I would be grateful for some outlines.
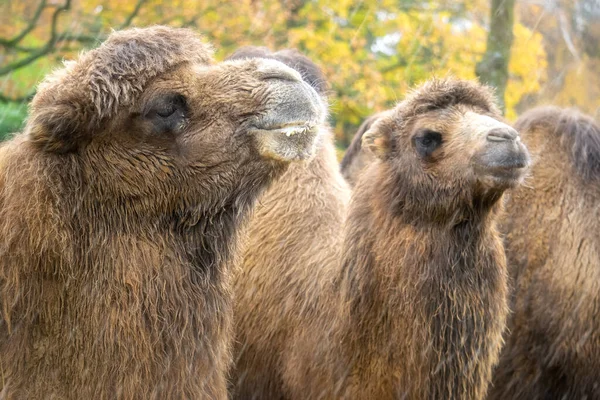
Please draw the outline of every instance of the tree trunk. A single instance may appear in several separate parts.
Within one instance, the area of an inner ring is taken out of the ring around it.
[[[508,77],[508,67],[510,59],[510,52],[513,40],[514,10],[515,0],[491,0],[490,30],[488,35],[486,51],[482,59],[476,66],[476,74],[480,81],[496,88],[499,102],[504,112],[505,106],[504,98]]]

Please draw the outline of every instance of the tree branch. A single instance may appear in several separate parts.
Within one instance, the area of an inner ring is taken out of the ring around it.
[[[69,42],[74,41],[72,42],[87,43],[95,43],[106,39],[106,35],[99,35],[95,36],[87,35],[83,34],[75,35],[69,33],[65,33],[60,35],[59,42],[63,42],[64,41]]]
[[[61,12],[69,10],[71,5],[71,0],[66,0],[62,6],[56,8],[52,16],[50,32],[50,38],[44,46],[23,59],[16,61],[0,69],[0,77],[29,64],[51,52],[54,48],[57,42],[59,37],[56,30],[59,16]]]
[[[26,28],[21,32],[11,39],[8,40],[0,38],[0,45],[7,47],[11,47],[15,46],[30,32],[35,28],[40,17],[43,11],[47,5],[46,0],[41,0],[39,5],[35,12],[33,17],[30,21]]]
[[[198,28],[197,21],[202,15],[204,13],[211,10],[213,8],[212,7],[208,9],[198,13],[191,17],[186,20],[183,20],[181,27],[191,27]]]
[[[127,18],[118,28],[118,30],[123,29],[131,25],[132,22],[139,12],[142,6],[147,0],[138,0],[137,4],[132,12]]]
[[[49,54],[55,50],[57,44],[61,42],[76,42],[89,44],[104,40],[107,36],[103,35],[93,36],[87,35],[75,35],[67,33],[61,33],[57,32],[57,28],[58,18],[61,12],[66,11],[70,9],[72,0],[66,0],[62,6],[56,8],[52,16],[50,31],[50,38],[43,47],[35,48],[20,46],[18,44],[26,35],[34,29],[39,18],[44,9],[49,7],[46,0],[42,0],[34,16],[25,29],[11,40],[0,39],[0,45],[11,48],[18,51],[29,53],[26,57],[0,68],[0,77],[13,71],[28,65],[40,58]],[[138,0],[133,10],[124,21],[117,29],[123,29],[129,26],[138,14],[144,4],[148,0]]]
[[[563,39],[569,51],[578,63],[581,59],[578,52],[574,45],[569,32],[567,20],[564,11],[558,10],[558,16],[559,24]]]

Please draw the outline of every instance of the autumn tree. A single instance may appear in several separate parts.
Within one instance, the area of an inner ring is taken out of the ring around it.
[[[31,9],[32,3],[21,3],[24,14],[31,14],[28,20],[23,19],[13,22],[13,26],[9,29],[10,25],[6,24],[0,33],[6,34],[7,38],[0,37],[0,47],[4,49],[4,55],[0,61],[0,77],[9,74],[13,74],[34,64],[39,60],[55,53],[66,52],[68,44],[77,43],[91,45],[104,39],[101,30],[90,25],[85,34],[75,34],[70,30],[60,29],[62,15],[72,10],[72,0],[63,0],[59,3],[44,0],[40,0],[36,7]],[[116,29],[122,29],[129,26],[147,0],[138,0],[131,11],[125,15],[124,22],[116,26]],[[33,91],[28,94],[16,97],[8,97],[0,93],[0,101],[19,101],[31,99]],[[8,1],[5,5],[10,11],[3,14],[5,19],[9,15],[14,14],[19,3]]]
[[[504,98],[508,79],[508,70],[511,53],[511,49],[514,37],[513,31],[514,19],[514,10],[515,0],[491,0],[491,9],[489,34],[488,34],[486,50],[482,60],[476,65],[476,73],[480,80],[496,88],[496,94],[500,105],[503,110],[505,109],[505,102]]]
[[[548,80],[539,90],[521,98],[517,107],[517,111],[523,111],[538,103],[550,103],[567,107],[577,107],[600,120],[600,0],[550,0],[541,2],[530,1],[517,3],[517,9],[524,26],[539,32],[543,38],[542,45],[547,55],[548,66],[547,70]]]
[[[192,27],[199,30],[216,46],[217,58],[223,58],[241,45],[259,45],[277,49],[294,46],[304,52],[323,68],[331,87],[331,115],[337,139],[342,146],[348,142],[357,127],[366,116],[392,106],[405,95],[408,88],[432,76],[454,75],[466,79],[475,79],[475,65],[485,53],[489,10],[488,0],[436,0],[427,2],[415,0],[239,0],[231,3],[218,0],[174,0],[168,3],[158,0],[138,0],[134,2],[119,0],[41,0],[35,1],[5,0],[0,11],[0,71],[4,74],[0,89],[1,99],[23,100],[31,96],[38,81],[64,59],[74,58],[81,49],[95,47],[112,29],[157,24]],[[513,47],[506,93],[507,116],[514,117],[517,104],[525,97],[538,92],[544,80],[545,60],[541,36],[515,19]],[[0,130],[5,112],[0,108]],[[5,107],[16,107],[19,103],[5,103]]]

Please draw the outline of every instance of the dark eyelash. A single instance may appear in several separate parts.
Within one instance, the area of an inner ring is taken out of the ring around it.
[[[421,141],[422,144],[426,146],[430,145],[432,141],[433,140],[427,137],[424,137]]]
[[[169,104],[169,106],[155,111],[158,116],[165,118],[171,116],[177,109],[174,104]]]

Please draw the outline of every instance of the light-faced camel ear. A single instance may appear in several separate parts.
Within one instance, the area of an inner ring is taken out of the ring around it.
[[[370,129],[365,132],[362,137],[362,147],[374,155],[379,158],[383,158],[389,153],[390,149],[390,144],[391,138],[388,129],[381,129],[378,123],[373,125]]]

